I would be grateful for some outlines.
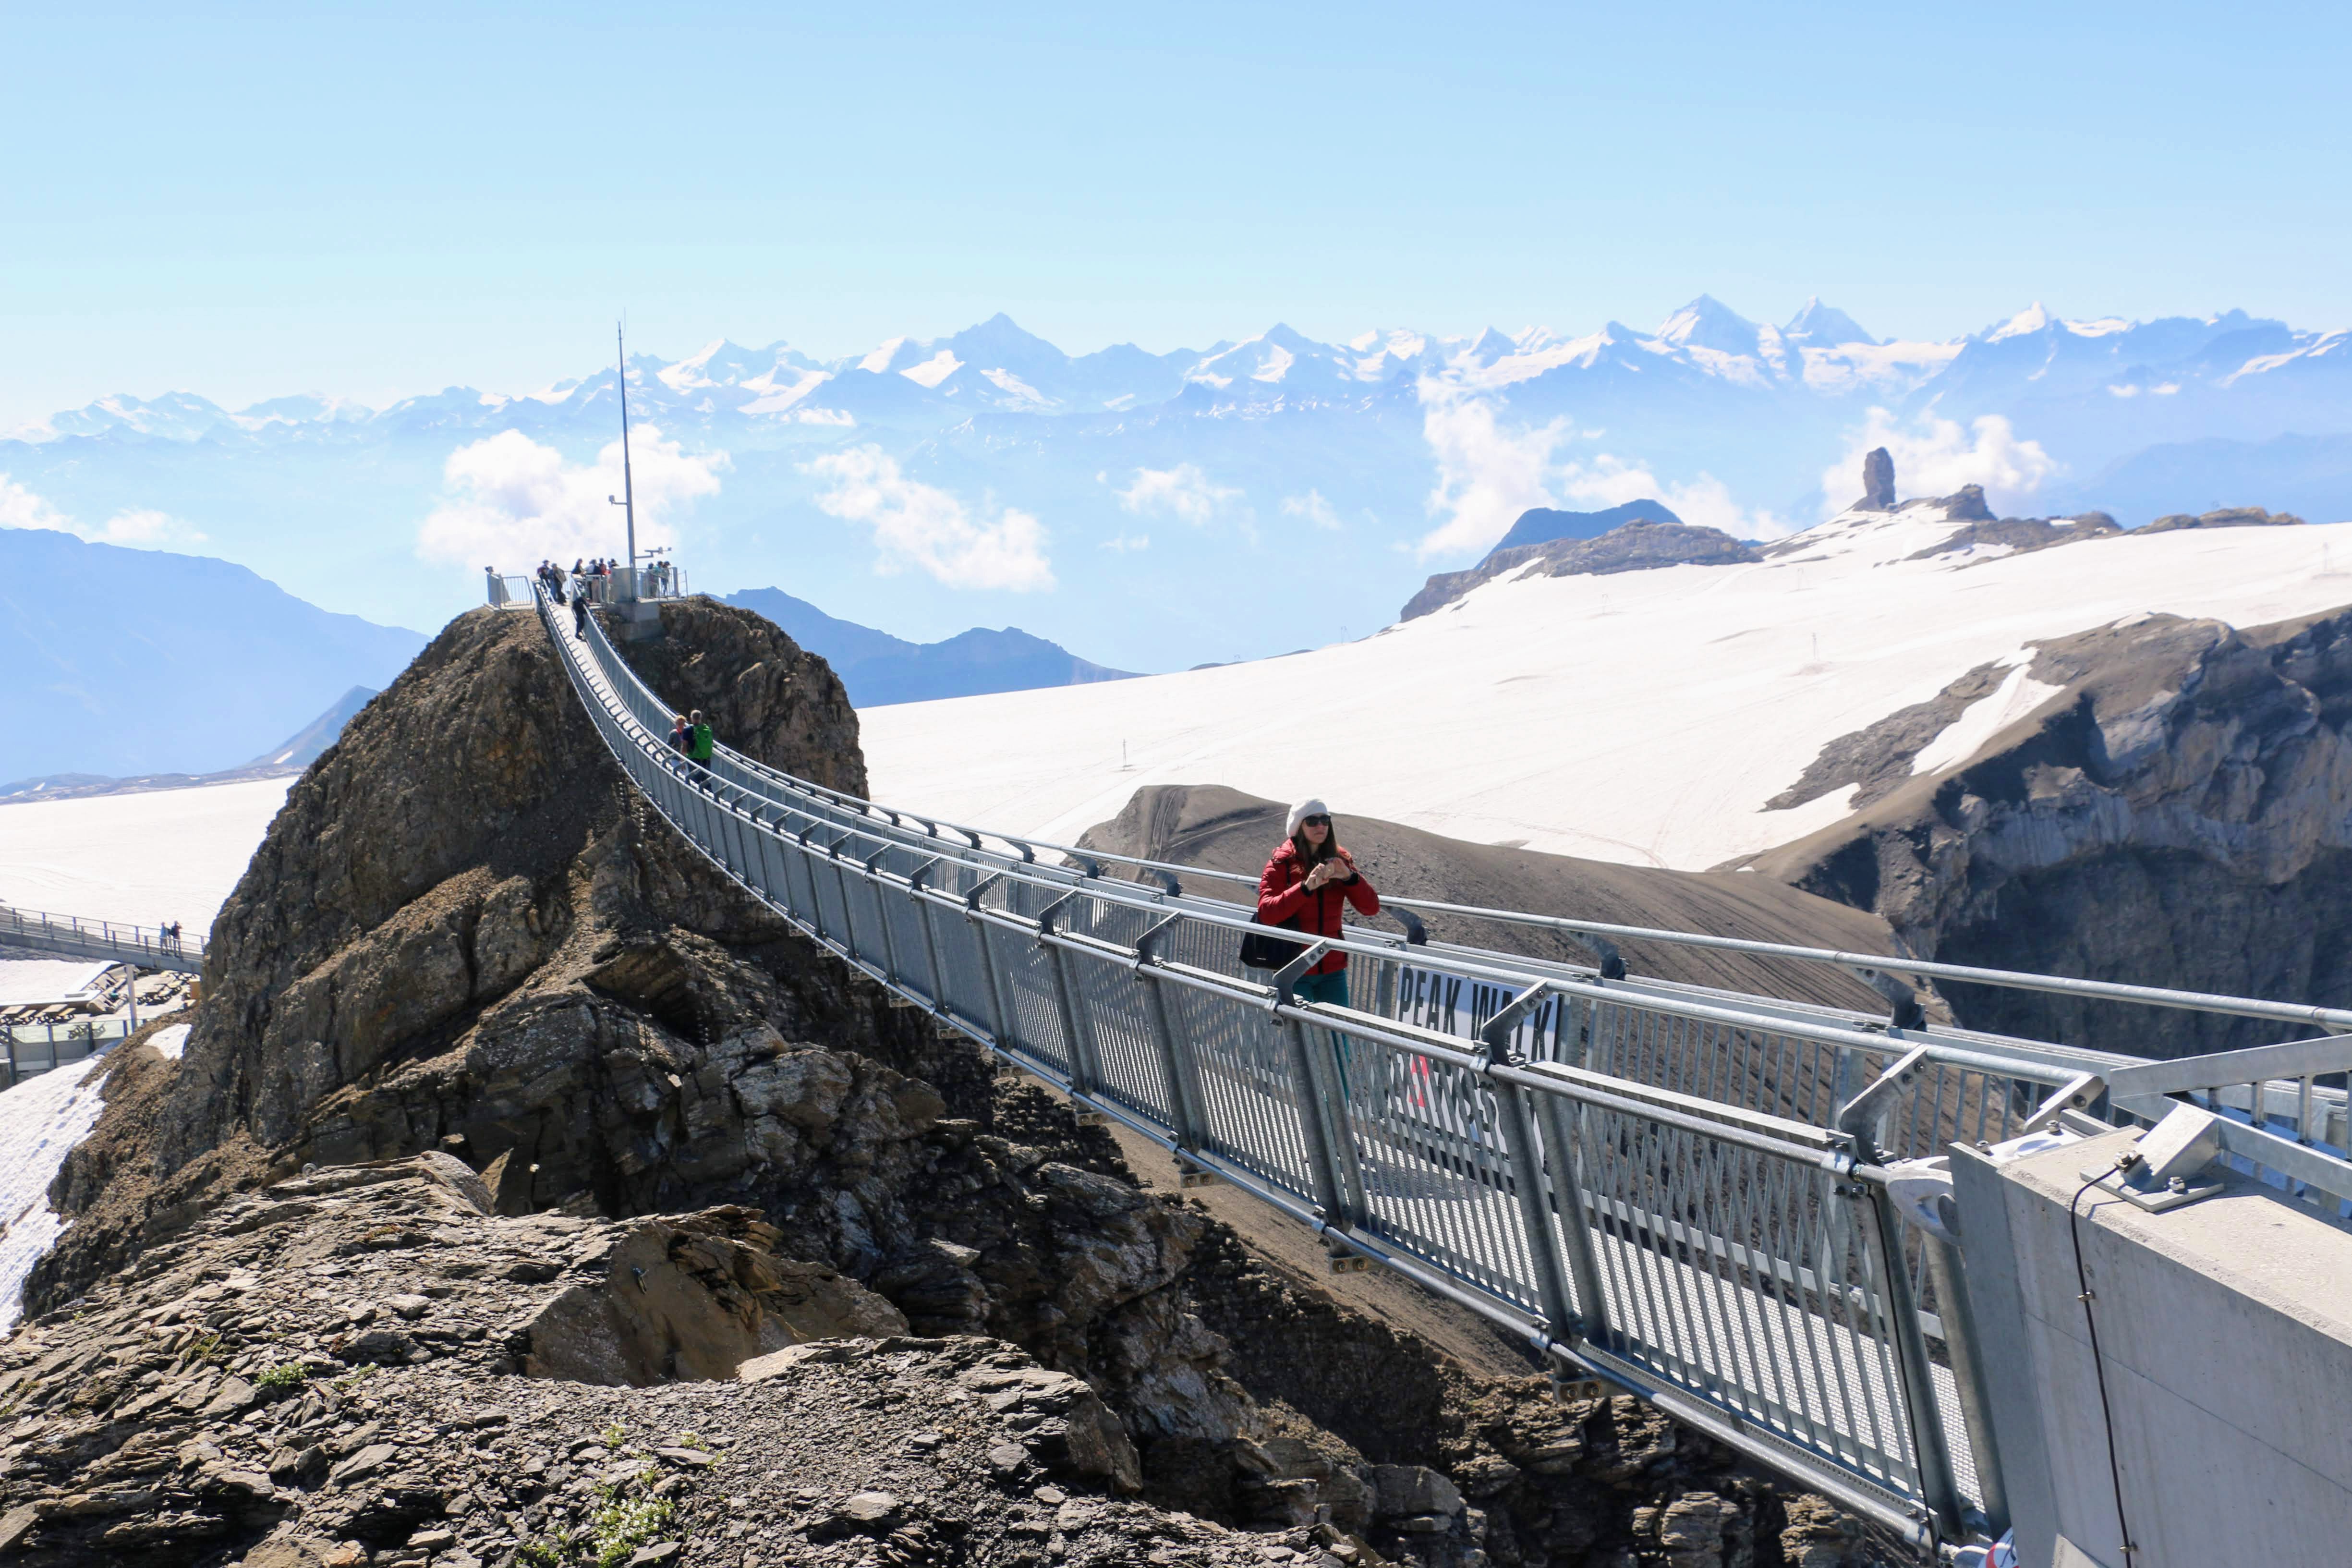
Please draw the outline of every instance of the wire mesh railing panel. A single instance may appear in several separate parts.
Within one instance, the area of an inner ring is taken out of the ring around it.
[[[1620,1354],[1797,1443],[1901,1490],[1916,1485],[1886,1322],[1878,1310],[1874,1233],[1862,1226],[1830,1174],[1612,1110],[1585,1107],[1579,1159],[1610,1340]]]
[[[1375,1042],[1309,1027],[1309,1048],[1334,1052],[1370,1229],[1401,1248],[1526,1310],[1539,1311],[1542,1305],[1498,1121],[1496,1090],[1486,1079],[1456,1065]]]
[[[1315,1194],[1299,1110],[1303,1102],[1287,1045],[1265,1009],[1223,994],[1167,984],[1162,993],[1173,1026],[1192,1055],[1202,1095],[1202,1145],[1295,1196],[1312,1202]]]
[[[1146,1114],[1160,1126],[1174,1129],[1179,1115],[1159,1044],[1154,1037],[1146,998],[1126,964],[1082,951],[1065,950],[1062,959],[1083,1027],[1089,1030],[1100,1077],[1091,1088]]]
[[[815,891],[817,922],[828,938],[847,944],[850,939],[846,888],[842,867],[833,856],[812,857],[809,867]],[[811,845],[821,848],[830,841],[820,838],[827,830],[819,828],[818,835],[812,837]]]
[[[1061,1015],[1061,1004],[1049,955],[1032,934],[992,923],[986,930],[987,949],[1006,1014],[1003,1024],[1024,1050],[1067,1078],[1076,1063]]]
[[[887,922],[898,984],[929,1006],[939,1003],[931,964],[931,948],[924,924],[921,905],[915,895],[893,883],[887,885],[877,893]]]
[[[992,1037],[996,1030],[995,1002],[991,996],[982,948],[982,929],[967,911],[933,904],[930,916],[935,946],[940,967],[941,1005],[964,1022]]]

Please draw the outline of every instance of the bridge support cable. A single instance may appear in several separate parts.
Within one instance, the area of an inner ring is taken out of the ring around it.
[[[1581,1376],[1602,1378],[1924,1546],[1963,1539],[1981,1490],[1948,1355],[1929,1349],[1948,1330],[1911,1299],[1914,1265],[1900,1230],[1884,1223],[1879,1154],[1830,1124],[1836,1064],[1849,1056],[1879,1067],[1917,1043],[1900,1032],[1726,992],[1631,983],[1504,953],[1434,949],[1355,931],[1309,951],[1347,952],[1358,1006],[1299,1002],[1283,973],[1270,985],[1237,963],[1246,915],[1234,905],[1041,860],[1023,844],[857,802],[722,750],[704,767],[666,744],[668,709],[635,678],[594,623],[583,638],[538,595],[536,605],[587,714],[643,799],[750,896],[896,994],[1180,1157],[1307,1224],[1339,1252],[1383,1264],[1511,1329]],[[1956,1064],[1933,1105],[1909,1088],[1882,1125],[1933,1139],[1990,1131],[2075,1075],[2039,1061]]]

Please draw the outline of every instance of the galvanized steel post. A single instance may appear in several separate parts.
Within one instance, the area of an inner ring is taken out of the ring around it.
[[[1527,1100],[1528,1090],[1517,1084],[1489,1078],[1486,1084],[1496,1101],[1525,1241],[1535,1274],[1534,1284],[1550,1338],[1565,1341],[1575,1332],[1577,1319],[1570,1300],[1558,1238],[1551,1222],[1552,1205],[1547,1198],[1545,1163]],[[1548,988],[1539,982],[1525,989],[1484,1026],[1480,1032],[1489,1065],[1504,1065],[1510,1061],[1509,1040],[1520,1018],[1545,995]],[[1574,1202],[1574,1184],[1570,1184],[1570,1201]],[[1580,1213],[1569,1216],[1580,1225]]]

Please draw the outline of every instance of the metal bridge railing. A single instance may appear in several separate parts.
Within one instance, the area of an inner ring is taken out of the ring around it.
[[[1948,1246],[1897,1223],[1887,1162],[2011,1135],[2029,1114],[2078,1102],[2125,1124],[2163,1114],[2171,1089],[2102,1098],[2085,1088],[2161,1063],[1925,1024],[1874,1014],[1624,975],[1622,963],[1580,966],[1356,926],[1271,976],[1238,964],[1247,910],[1182,889],[1209,872],[1039,843],[848,798],[722,747],[706,767],[667,747],[671,709],[631,673],[593,618],[584,638],[541,595],[536,605],[587,712],[644,798],[745,890],[874,979],[1104,1114],[1308,1224],[1333,1247],[1382,1262],[1926,1545],[2005,1522],[2006,1507],[1963,1314],[1938,1311],[1961,1263]],[[2273,1108],[2285,1074],[2305,1140],[2341,1125],[2344,1093],[2314,1081],[2330,1068],[2284,1056],[2223,1068],[2199,1089]],[[2065,989],[2090,983],[1596,925],[1592,931],[1679,940],[1830,963]],[[2107,998],[2326,1023],[2327,1009],[2104,985]],[[1308,964],[1333,952],[1349,955],[1349,1005],[1300,1004],[1293,987]],[[2352,1165],[2318,1148],[2308,1194],[2342,1192]]]
[[[2000,1502],[1986,1437],[1970,1430],[1950,1354],[1935,1353],[1875,1152],[1809,1116],[1850,1070],[1837,1063],[1900,1054],[1914,1042],[1839,1013],[1686,987],[1606,980],[1590,970],[1364,932],[1317,945],[1270,981],[1237,963],[1246,915],[1233,905],[1043,862],[1025,846],[852,802],[724,750],[703,768],[666,746],[669,708],[638,682],[594,625],[584,639],[541,597],[541,617],[597,730],[645,798],[741,888],[865,973],[1073,1096],[1313,1226],[1332,1247],[1380,1260],[1919,1542],[1960,1540]],[[1349,954],[1353,1005],[1300,1004],[1292,987],[1308,963],[1332,951]],[[2001,1060],[2001,1093],[2068,1080],[2069,1066]]]
[[[148,969],[201,973],[206,942],[199,936],[173,938],[158,929],[0,906],[0,947],[19,947],[98,960],[115,960]]]

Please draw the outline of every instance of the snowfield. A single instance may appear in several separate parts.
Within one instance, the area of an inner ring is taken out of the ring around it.
[[[1276,659],[1146,679],[870,709],[859,717],[875,797],[896,806],[1068,843],[1148,784],[1219,784],[1277,800],[1320,795],[1341,815],[1356,811],[1461,838],[1630,863],[1700,870],[1804,836],[1845,816],[1852,789],[1789,810],[1765,810],[1832,740],[1933,695],[1986,661],[2025,662],[2029,644],[2152,612],[2260,626],[2352,604],[2352,524],[2125,534],[2019,554],[1995,549],[1910,561],[1959,528],[1932,506],[1895,514],[1847,512],[1809,531],[1764,563],[1489,582],[1453,606],[1361,640]],[[2020,671],[1964,714],[1922,755],[1927,771],[1953,767],[2051,694]]]
[[[0,1339],[12,1332],[22,1311],[21,1292],[28,1274],[66,1227],[46,1194],[69,1151],[90,1133],[103,1106],[99,1085],[110,1051],[44,1073],[0,1094]]]
[[[25,909],[153,926],[177,920],[191,938],[205,932],[243,872],[294,781],[279,778],[184,789],[0,805],[0,902]]]

